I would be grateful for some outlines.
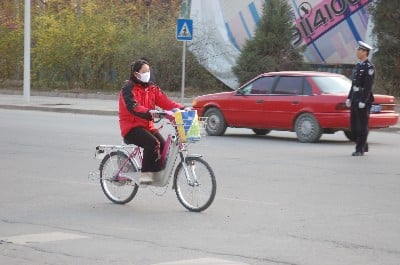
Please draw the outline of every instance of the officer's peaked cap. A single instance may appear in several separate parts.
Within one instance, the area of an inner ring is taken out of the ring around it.
[[[369,45],[362,41],[358,41],[358,49],[362,49],[368,51],[372,50],[373,48]]]

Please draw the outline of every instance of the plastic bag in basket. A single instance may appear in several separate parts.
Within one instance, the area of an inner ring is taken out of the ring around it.
[[[200,129],[198,116],[196,110],[192,110],[188,111],[179,111],[174,113],[174,116],[179,136],[182,142],[192,141],[196,141],[200,140],[201,136],[200,135]]]

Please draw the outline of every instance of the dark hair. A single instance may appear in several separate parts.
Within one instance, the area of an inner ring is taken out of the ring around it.
[[[145,64],[149,65],[147,61],[141,59],[133,62],[132,61],[131,67],[130,80],[131,80],[136,83],[140,83],[145,84],[137,78],[136,78],[134,74],[135,72],[139,72],[143,65]]]
[[[144,64],[150,65],[149,64],[146,60],[144,60],[141,59],[136,61],[131,64],[131,74],[132,76],[134,72],[139,72],[139,71]]]
[[[370,49],[365,48],[361,46],[360,46],[356,49],[358,50],[362,50],[367,52],[367,56],[369,56],[370,50]]]

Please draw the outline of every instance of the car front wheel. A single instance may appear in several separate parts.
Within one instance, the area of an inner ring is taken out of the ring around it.
[[[224,134],[227,128],[227,126],[224,118],[220,110],[216,108],[209,108],[204,114],[204,116],[208,118],[207,120],[206,131],[208,135],[213,136],[220,136]]]
[[[306,143],[310,143],[315,142],[319,140],[322,134],[322,130],[318,122],[315,117],[311,114],[307,113],[303,113],[305,114],[302,114],[296,119],[295,124],[295,130],[297,137],[298,138],[300,142]]]

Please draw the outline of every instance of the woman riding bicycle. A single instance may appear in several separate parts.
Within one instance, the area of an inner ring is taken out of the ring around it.
[[[155,83],[149,82],[150,76],[150,67],[147,61],[143,60],[138,60],[131,65],[131,69],[130,78],[121,90],[119,97],[119,121],[121,133],[125,143],[139,146],[143,148],[143,152],[142,171],[140,179],[141,183],[147,183],[152,182],[154,173],[162,170],[160,158],[160,154],[165,144],[165,140],[155,127],[150,110],[154,110],[156,106],[166,110],[179,109],[183,109],[184,106],[170,99]]]

